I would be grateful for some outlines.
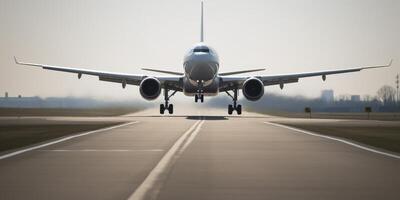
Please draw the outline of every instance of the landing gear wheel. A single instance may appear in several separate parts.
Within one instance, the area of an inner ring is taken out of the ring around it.
[[[196,104],[200,99],[201,104],[202,103],[204,102],[204,95],[202,94],[196,94],[195,96],[195,100]]]
[[[239,106],[238,104],[236,110],[238,115],[241,115],[242,113],[242,107],[239,103]]]
[[[160,114],[164,114],[165,113],[165,109],[166,111],[167,109],[169,114],[173,114],[173,105],[168,103],[170,102],[169,101],[170,97],[172,97],[177,91],[176,89],[170,96],[168,93],[168,88],[164,88],[164,99],[165,103],[164,104],[160,104]]]
[[[169,114],[173,114],[173,104],[170,104],[168,108],[168,110]]]
[[[234,94],[232,95],[227,91],[225,91],[228,95],[229,96],[231,97],[233,101],[233,105],[231,104],[229,104],[228,109],[228,114],[231,115],[236,109],[237,114],[240,115],[242,114],[242,106],[239,104],[237,104],[238,94],[238,89],[236,88],[237,89],[233,89]]]
[[[160,114],[164,114],[165,108],[164,104],[160,104]]]
[[[231,115],[232,115],[233,111],[234,110],[232,105],[230,104],[229,103],[228,110],[228,114]]]

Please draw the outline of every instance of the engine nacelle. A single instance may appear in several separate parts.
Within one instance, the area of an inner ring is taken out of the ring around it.
[[[243,84],[242,91],[245,98],[251,101],[256,101],[260,99],[264,94],[264,85],[262,81],[257,78],[250,78],[246,80],[245,81]]]
[[[140,84],[140,93],[143,98],[147,100],[153,100],[157,98],[160,95],[161,91],[161,84],[159,80],[155,78],[151,77],[146,77],[148,78],[143,79]]]

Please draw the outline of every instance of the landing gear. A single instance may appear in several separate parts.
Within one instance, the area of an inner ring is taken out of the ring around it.
[[[237,104],[238,93],[238,89],[234,89],[233,91],[234,93],[233,97],[227,90],[226,93],[232,98],[233,102],[233,105],[229,104],[228,107],[228,114],[231,115],[235,109],[238,115],[240,115],[242,114],[242,106],[239,104]]]
[[[238,104],[240,105],[237,105],[236,110],[238,115],[241,115],[242,113],[242,105]]]
[[[173,114],[173,104],[169,104],[169,100],[171,96],[172,97],[177,91],[176,90],[170,95],[168,95],[168,89],[166,88],[164,88],[164,99],[165,103],[164,104],[160,104],[160,114],[164,114],[165,110],[169,110],[168,111],[169,114]]]
[[[160,104],[160,114],[164,114],[165,108],[164,104]]]
[[[228,114],[231,115],[232,114],[234,109],[232,105],[230,103],[228,106]]]
[[[199,99],[202,104],[204,101],[204,95],[202,94],[196,94],[195,97],[195,102],[197,103]]]
[[[197,90],[197,94],[194,95],[194,102],[196,102],[197,103],[200,99],[201,104],[202,103],[204,102],[203,87],[203,82],[205,81],[201,80],[199,81],[197,81],[198,88]]]
[[[171,104],[168,106],[168,110],[169,114],[173,114],[173,104]]]
[[[195,98],[195,102],[197,103],[199,99],[202,104],[204,102],[203,87],[203,80],[199,80],[201,81],[197,81],[198,85],[197,95],[196,93]]]

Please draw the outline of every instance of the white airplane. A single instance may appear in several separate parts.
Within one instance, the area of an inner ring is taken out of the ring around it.
[[[232,98],[233,104],[228,105],[228,114],[232,114],[235,110],[239,116],[242,112],[242,106],[237,104],[238,96],[238,90],[241,90],[245,98],[251,101],[258,101],[264,94],[264,86],[279,85],[282,90],[285,84],[298,82],[300,78],[318,76],[322,76],[322,80],[325,81],[327,75],[360,71],[366,69],[388,67],[392,64],[392,59],[388,65],[362,67],[323,71],[277,75],[243,76],[231,76],[233,75],[266,70],[264,69],[248,69],[248,70],[219,73],[219,58],[215,50],[204,43],[203,24],[203,1],[201,4],[201,23],[200,42],[190,49],[185,56],[183,63],[184,72],[177,72],[154,69],[142,68],[144,70],[172,75],[173,76],[152,76],[132,74],[109,72],[66,67],[55,66],[40,64],[20,62],[14,57],[16,64],[40,67],[44,69],[57,71],[68,72],[77,74],[80,80],[83,74],[97,76],[102,81],[120,83],[124,89],[127,84],[139,86],[141,96],[147,100],[154,100],[160,95],[163,88],[164,104],[160,104],[160,114],[164,114],[165,110],[168,110],[169,114],[173,114],[173,105],[169,103],[170,98],[177,92],[182,92],[187,96],[194,96],[195,102],[204,101],[204,96],[216,96],[220,92],[225,92]],[[172,90],[172,94],[168,93]],[[230,91],[234,92],[231,95]]]

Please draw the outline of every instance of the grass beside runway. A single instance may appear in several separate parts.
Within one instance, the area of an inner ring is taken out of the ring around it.
[[[283,122],[277,122],[277,123],[297,128],[314,132],[319,134],[331,136],[348,139],[361,143],[375,147],[395,152],[400,153],[400,123],[368,123],[367,121],[360,123],[360,121],[354,121],[320,122],[311,121],[309,122],[301,121],[303,122],[294,121],[292,122],[288,121]]]
[[[65,136],[74,134],[103,128],[119,124],[122,122],[50,122],[45,120],[35,123],[23,123],[22,121],[18,124],[0,124],[0,152],[23,147],[49,140]]]
[[[0,116],[117,116],[137,112],[144,109],[134,108],[104,108],[82,109],[59,108],[58,108],[0,108]]]
[[[372,120],[393,121],[399,121],[400,119],[400,113],[396,112],[386,113],[380,112],[376,112],[370,113],[370,114],[369,118],[367,113],[359,112],[342,112],[344,113],[336,112],[315,112],[311,113],[311,118],[316,119],[349,119]],[[275,116],[291,118],[310,118],[310,114],[309,113],[299,112],[274,112],[270,111],[272,112],[258,112],[258,113],[270,115]]]

